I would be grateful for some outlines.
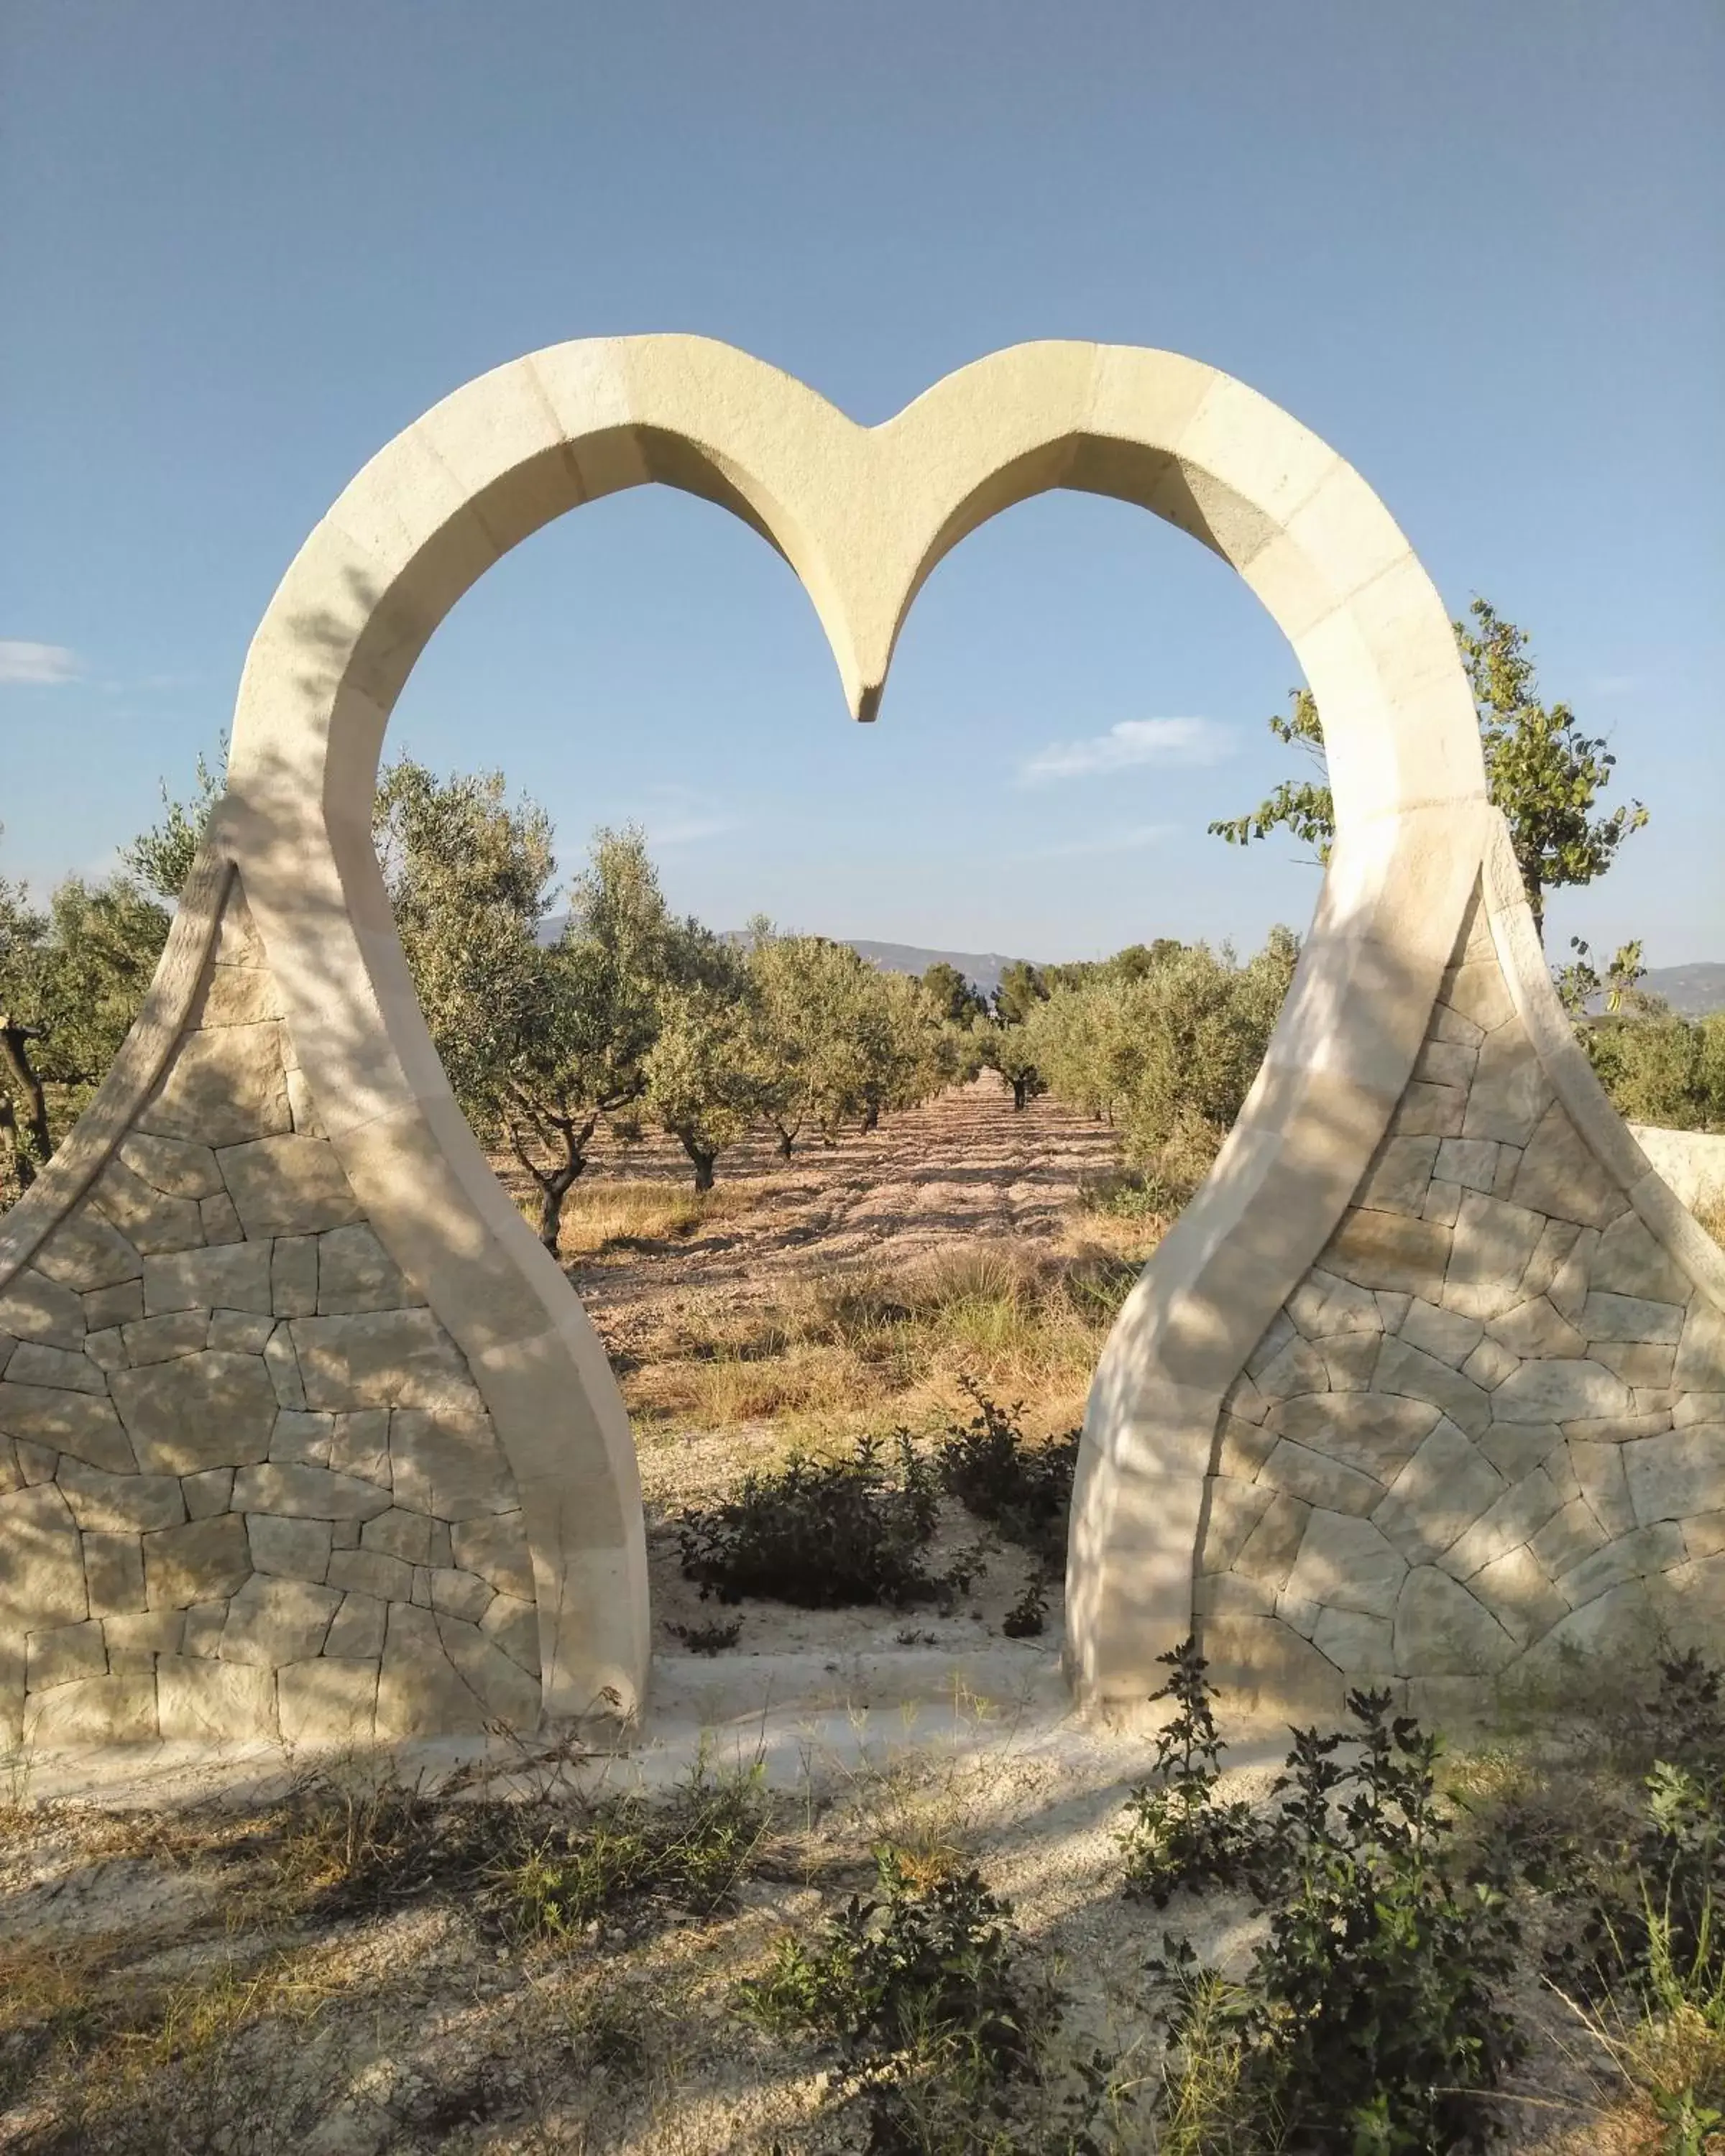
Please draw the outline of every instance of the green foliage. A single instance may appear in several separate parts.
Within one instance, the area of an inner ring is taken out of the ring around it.
[[[30,1186],[99,1084],[142,1003],[171,926],[167,911],[123,875],[95,884],[73,876],[55,889],[45,911],[32,903],[23,886],[0,878],[0,1204]]]
[[[1210,823],[1208,831],[1232,844],[1243,845],[1266,838],[1283,828],[1299,843],[1309,848],[1318,864],[1327,865],[1335,836],[1335,812],[1317,704],[1310,690],[1303,687],[1290,690],[1291,712],[1286,717],[1274,714],[1268,721],[1271,731],[1280,741],[1296,747],[1315,762],[1323,775],[1316,780],[1283,781],[1256,809],[1241,817]]]
[[[1003,1616],[1001,1629],[1004,1637],[1020,1638],[1040,1636],[1045,1629],[1049,1601],[1048,1588],[1041,1574],[1033,1574],[1018,1599]]]
[[[813,1948],[792,1936],[781,1940],[767,1974],[739,1987],[739,2005],[746,2015],[773,2033],[809,2033],[837,2050],[850,2085],[864,2095],[871,2156],[927,2156],[927,2151],[1013,2149],[1024,2144],[1004,2131],[1014,2086],[1041,2078],[1047,2042],[1059,2025],[1062,2002],[1054,1986],[1031,1963],[1016,1934],[1010,1903],[990,1893],[976,1870],[942,1873],[932,1879],[894,1849],[877,1852],[877,1889],[873,1897],[852,1897]],[[1074,2152],[1096,2145],[1087,2138],[1065,2137],[1060,2145]]]
[[[960,1380],[977,1409],[968,1423],[948,1426],[937,1454],[942,1484],[970,1512],[1030,1553],[1050,1573],[1064,1565],[1068,1515],[1081,1435],[1077,1428],[1038,1445],[1027,1439],[1020,1425],[1023,1403],[1003,1409],[968,1378]],[[1028,1629],[1040,1631],[1040,1622],[1029,1626],[1036,1582],[1023,1605]]]
[[[1653,1690],[1639,1694],[1614,1733],[1616,1752],[1645,1768],[1639,1809],[1625,1822],[1610,1805],[1587,1804],[1566,1839],[1565,1863],[1550,1881],[1527,1860],[1519,1818],[1493,1823],[1527,1878],[1554,1889],[1543,1942],[1546,1973],[1666,2129],[1665,2148],[1699,2152],[1717,2146],[1717,2130],[1725,2121],[1725,1943],[1719,1917],[1725,1903],[1725,1706],[1719,1673],[1692,1650],[1663,1660]]]
[[[1636,801],[1595,814],[1599,795],[1609,786],[1615,761],[1604,738],[1586,736],[1568,706],[1541,703],[1526,635],[1483,598],[1473,599],[1470,620],[1452,626],[1474,697],[1491,798],[1506,817],[1530,908],[1543,935],[1545,895],[1549,890],[1590,883],[1607,871],[1625,836],[1647,822],[1646,809]],[[1285,783],[1253,812],[1210,824],[1211,834],[1242,846],[1283,828],[1325,862],[1335,835],[1335,819],[1317,707],[1308,690],[1292,691],[1292,715],[1269,721],[1273,733],[1312,757],[1322,775],[1316,781]]]
[[[1555,1939],[1548,1959],[1553,1974],[1592,1999],[1655,1987],[1681,1967],[1691,1983],[1725,1996],[1725,1939],[1716,1933],[1715,1909],[1725,1904],[1725,1707],[1719,1674],[1692,1651],[1664,1660],[1638,1745],[1654,1755],[1645,1780],[1645,1800],[1633,1840],[1595,1851],[1578,1936]]]
[[[922,988],[944,1022],[963,1027],[988,1011],[987,999],[958,970],[946,961],[938,961],[926,969],[921,978]]]
[[[1543,935],[1545,891],[1590,883],[1609,870],[1625,837],[1647,822],[1647,811],[1637,801],[1596,816],[1593,813],[1599,793],[1609,785],[1615,761],[1604,738],[1584,735],[1570,708],[1561,703],[1545,707],[1537,699],[1534,669],[1523,631],[1498,615],[1488,602],[1476,597],[1469,610],[1477,629],[1454,625],[1477,708],[1491,797],[1508,823],[1530,909]]]
[[[728,1620],[715,1620],[696,1625],[672,1624],[668,1629],[691,1652],[712,1657],[737,1645],[742,1632],[742,1619],[734,1618]]]
[[[1048,1088],[1038,1065],[1036,1038],[1025,1023],[992,1019],[980,1022],[974,1029],[982,1065],[995,1070],[1012,1090],[1014,1110],[1021,1111]]]
[[[820,1461],[798,1454],[777,1471],[751,1471],[733,1496],[712,1507],[686,1510],[678,1527],[681,1570],[707,1594],[732,1604],[748,1594],[814,1609],[876,1604],[896,1609],[949,1600],[969,1584],[963,1570],[937,1578],[927,1568],[926,1553],[937,1525],[937,1471],[901,1433],[891,1464],[876,1438],[860,1439],[850,1455]]]
[[[755,925],[747,965],[753,996],[753,1063],[760,1111],[778,1133],[781,1154],[788,1158],[798,1132],[811,1125],[829,1137],[849,1122],[871,1128],[885,1109],[911,1106],[937,1091],[957,1073],[956,1029],[946,1020],[942,1002],[918,982],[871,966],[848,946],[814,936],[778,936],[762,921]]]
[[[1629,1119],[1677,1129],[1725,1130],[1725,1013],[1690,1021],[1669,1014],[1609,1018],[1577,1027],[1577,1036],[1600,1081],[1621,1114]]]
[[[121,852],[121,858],[130,875],[156,897],[172,902],[178,898],[198,851],[211,813],[222,792],[223,783],[201,752],[196,762],[194,791],[189,798],[182,802],[171,795],[165,780],[159,786],[165,814]],[[223,735],[218,754],[225,760],[227,737]]]
[[[166,909],[126,877],[116,877],[93,886],[74,876],[57,887],[49,901],[40,1010],[45,1030],[39,1065],[47,1080],[69,1090],[68,1114],[77,1113],[111,1062],[143,1002],[167,936],[171,919]]]
[[[764,1110],[761,1064],[746,959],[716,937],[691,920],[679,927],[670,946],[670,976],[660,988],[655,1006],[659,1032],[642,1065],[645,1106],[665,1131],[679,1140],[693,1168],[696,1191],[711,1188],[717,1158],[740,1141]]]
[[[1223,2081],[1230,2099],[1277,2146],[1348,2148],[1360,2156],[1419,2156],[1472,2146],[1495,2130],[1487,2098],[1524,2045],[1497,1996],[1512,1969],[1520,1927],[1498,1882],[1466,1878],[1449,1842],[1455,1822],[1435,1794],[1439,1740],[1423,1734],[1411,1717],[1392,1717],[1389,1692],[1354,1691],[1348,1700],[1355,1728],[1345,1734],[1298,1731],[1277,1789],[1285,1799],[1259,1891],[1270,1900],[1268,1931],[1245,1981],[1232,1986],[1198,1969],[1189,1948],[1171,1939],[1159,1971],[1173,1997],[1169,2024],[1177,2046],[1190,2046],[1199,2016],[1206,2046],[1233,2054]],[[1203,1716],[1194,1721],[1194,1758],[1204,1764]]]
[[[1215,1793],[1224,1744],[1217,1731],[1204,1658],[1190,1636],[1158,1660],[1171,1674],[1151,1702],[1169,1702],[1169,1715],[1158,1732],[1151,1777],[1132,1791],[1122,1840],[1126,1858],[1125,1893],[1163,1909],[1177,1891],[1260,1886],[1274,1846],[1249,1804],[1240,1801],[1219,1802]]]
[[[639,831],[595,833],[588,866],[570,887],[570,913],[559,936],[547,942],[542,932],[554,898],[556,866],[549,817],[529,799],[510,804],[501,773],[441,778],[406,759],[387,769],[378,788],[374,827],[379,859],[420,1006],[456,1097],[482,1138],[506,1144],[538,1188],[541,1238],[555,1251],[563,1199],[586,1166],[588,1148],[603,1116],[629,1109],[646,1090],[646,1060],[658,1040],[674,930]]]
[[[994,1018],[1004,1026],[1022,1024],[1039,1003],[1045,998],[1050,991],[1041,970],[1024,960],[1009,963],[1003,970],[992,1000]]]
[[[492,1894],[511,1930],[521,1936],[576,1940],[597,1926],[670,1912],[704,1917],[730,1906],[768,1831],[771,1815],[758,1772],[715,1779],[703,1760],[668,1801],[632,1792],[598,1802],[578,1823],[543,1832],[492,1869]]]
[[[1580,1020],[1594,998],[1603,998],[1607,1014],[1615,1015],[1626,1010],[1654,1011],[1664,1008],[1658,1000],[1642,993],[1638,987],[1645,973],[1640,939],[1620,945],[1602,975],[1594,965],[1590,944],[1579,937],[1571,937],[1570,946],[1576,957],[1553,973],[1553,983],[1559,1001],[1573,1019]]]
[[[1105,968],[1078,988],[1057,991],[1039,1006],[1019,1031],[1050,1091],[1076,1107],[1108,1116],[1122,1132],[1127,1159],[1169,1181],[1194,1188],[1240,1111],[1263,1057],[1294,970],[1299,947],[1290,932],[1278,927],[1248,964],[1240,966],[1226,946],[1218,953],[1204,945],[1173,946],[1132,972]]]

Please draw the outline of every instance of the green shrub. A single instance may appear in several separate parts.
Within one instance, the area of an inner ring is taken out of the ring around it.
[[[896,1474],[891,1470],[877,1439],[861,1438],[851,1455],[823,1462],[798,1455],[778,1472],[750,1471],[735,1496],[713,1507],[684,1512],[678,1529],[682,1572],[707,1594],[732,1604],[747,1595],[765,1597],[807,1608],[834,1608],[874,1604],[898,1608],[949,1600],[969,1584],[962,1567],[936,1577],[924,1558],[936,1526],[938,1500],[937,1472],[901,1432],[896,1442]]]
[[[1625,1118],[1668,1127],[1703,1130],[1725,1128],[1725,1013],[1690,1021],[1666,1013],[1652,1015],[1625,1015],[1578,1027],[1578,1036],[1605,1090]]]
[[[1389,1692],[1353,1692],[1348,1702],[1357,1728],[1347,1735],[1298,1730],[1278,1788],[1285,1799],[1260,1889],[1270,1900],[1268,1932],[1246,1979],[1235,1986],[1197,1968],[1189,1947],[1170,1938],[1158,1969],[1173,1998],[1169,2018],[1177,2053],[1202,2048],[1232,2111],[1273,2147],[1348,2149],[1356,2156],[1426,2156],[1473,2145],[1495,2131],[1486,2100],[1524,2045],[1497,1995],[1513,1968],[1519,1925],[1499,1884],[1466,1879],[1448,1844],[1454,1822],[1437,1799],[1434,1769],[1440,1746],[1409,1717],[1390,1717]],[[1189,2089],[1189,2076],[1173,2076],[1169,2092]],[[1202,1717],[1194,1754],[1204,1762]]]
[[[1004,1614],[1000,1630],[1009,1638],[1039,1637],[1045,1630],[1049,1599],[1046,1586],[1040,1576],[1033,1576],[1019,1598]]]
[[[1039,1445],[1028,1439],[1021,1428],[1022,1401],[1004,1409],[987,1396],[973,1381],[960,1380],[978,1410],[967,1424],[949,1425],[939,1447],[938,1471],[942,1485],[975,1517],[988,1522],[1009,1540],[1028,1551],[1050,1573],[1064,1566],[1068,1515],[1081,1431],[1076,1428]]]
[[[1218,1803],[1214,1792],[1223,1743],[1217,1732],[1204,1660],[1190,1637],[1158,1660],[1171,1674],[1151,1701],[1171,1701],[1173,1712],[1158,1734],[1151,1779],[1132,1792],[1122,1840],[1127,1861],[1125,1892],[1163,1909],[1177,1890],[1253,1886],[1259,1882],[1271,1848],[1271,1837],[1245,1802]]]
[[[1010,1903],[990,1893],[975,1870],[928,1876],[897,1851],[886,1846],[877,1852],[877,1892],[870,1898],[854,1895],[813,1948],[793,1937],[781,1940],[767,1974],[739,1987],[742,2013],[773,2034],[809,2034],[839,2051],[848,2083],[865,2098],[870,2156],[927,2156],[926,2152],[1018,2148],[1008,2128],[1014,2086],[1042,2078],[1045,2046],[1060,2021],[1060,1995],[1031,1962],[1016,1932]]]

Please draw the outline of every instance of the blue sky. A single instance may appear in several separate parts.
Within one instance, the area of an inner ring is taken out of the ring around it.
[[[947,369],[1019,338],[1066,335],[1169,346],[1230,370],[1285,405],[1357,464],[1409,532],[1454,612],[1481,591],[1532,632],[1543,686],[1613,737],[1624,781],[1654,815],[1604,883],[1553,906],[1550,942],[1642,934],[1654,963],[1725,957],[1720,706],[1725,575],[1725,22],[1710,0],[1458,0],[1426,9],[1368,0],[1103,0],[588,5],[357,0],[238,8],[213,0],[14,0],[0,39],[0,874],[103,867],[225,726],[247,641],[287,560],[355,469],[438,396],[506,357],[572,336],[682,328],[729,339],[801,375],[863,420],[883,418]],[[598,820],[644,822],[675,903],[731,926],[757,910],[823,932],[1068,957],[1163,933],[1256,941],[1274,918],[1304,925],[1317,883],[1288,845],[1228,851],[1203,826],[1255,802],[1289,766],[1264,726],[1298,677],[1291,652],[1233,573],[1181,536],[1117,503],[1049,495],[983,527],[930,581],[906,630],[878,726],[850,725],[813,613],[781,562],[712,506],[650,488],[564,518],[493,570],[439,631],[400,703],[390,741],[444,767],[498,763],[553,810],[570,861]]]

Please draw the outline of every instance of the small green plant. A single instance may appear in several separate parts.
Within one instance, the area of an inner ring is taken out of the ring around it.
[[[1719,1674],[1692,1651],[1662,1661],[1656,1688],[1623,1739],[1631,1756],[1651,1760],[1636,1832],[1625,1845],[1594,1849],[1578,1931],[1553,1939],[1547,1963],[1553,1979],[1594,2000],[1642,1989],[1655,1979],[1656,1961],[1690,1969],[1694,1984],[1725,1985],[1725,1940],[1714,1936],[1713,1909],[1725,1899],[1725,1710]]]
[[[1002,1633],[1009,1638],[1039,1637],[1045,1630],[1049,1597],[1044,1580],[1040,1575],[1032,1577],[1017,1601],[1008,1609],[1002,1621]]]
[[[671,1624],[668,1630],[693,1653],[712,1657],[736,1645],[741,1635],[742,1620],[739,1617],[728,1620],[718,1619],[696,1625]]]
[[[299,1912],[347,1916],[398,1906],[471,1877],[475,1844],[482,1838],[491,1813],[483,1805],[451,1814],[421,1787],[358,1772],[316,1774],[292,1789],[271,1825],[260,1849],[269,1878],[266,1898]]]
[[[1174,1995],[1170,2022],[1177,2046],[1191,2054],[1199,2001],[1209,2017],[1205,2046],[1236,2046],[1239,2102],[1277,2147],[1348,2149],[1356,2156],[1424,2156],[1473,2146],[1496,2130],[1487,2099],[1524,2045],[1497,1995],[1512,1970],[1520,1928],[1505,1894],[1495,1884],[1465,1879],[1448,1844],[1455,1822],[1437,1798],[1435,1768],[1440,1745],[1410,1717],[1391,1717],[1389,1692],[1353,1691],[1348,1702],[1356,1728],[1346,1735],[1298,1730],[1277,1789],[1284,1797],[1269,1929],[1245,1981],[1221,1993],[1199,1986],[1189,1947],[1172,1939],[1158,1970]]]
[[[1129,1802],[1129,1820],[1122,1837],[1127,1858],[1126,1893],[1163,1908],[1178,1889],[1247,1887],[1255,1883],[1271,1851],[1271,1838],[1244,1801],[1218,1802],[1215,1792],[1223,1743],[1218,1733],[1205,1660],[1190,1636],[1158,1660],[1171,1674],[1151,1702],[1171,1702],[1172,1712],[1158,1734],[1151,1779],[1134,1789]]]
[[[1004,1409],[987,1396],[968,1377],[960,1381],[977,1409],[968,1423],[948,1426],[939,1451],[941,1483],[975,1517],[988,1522],[1009,1540],[1029,1552],[1050,1573],[1064,1564],[1068,1515],[1081,1435],[1076,1428],[1040,1445],[1027,1439],[1021,1427],[1022,1401]]]
[[[927,1568],[926,1553],[937,1524],[939,1489],[936,1471],[901,1431],[896,1442],[896,1473],[877,1439],[861,1438],[850,1455],[828,1461],[797,1455],[777,1472],[749,1472],[734,1496],[713,1507],[684,1512],[678,1525],[681,1569],[707,1595],[728,1604],[756,1595],[811,1609],[877,1604],[896,1608],[950,1600],[968,1584],[963,1567],[937,1577]]]
[[[491,1886],[508,1929],[519,1935],[568,1940],[656,1909],[705,1917],[728,1905],[766,1835],[770,1817],[758,1771],[715,1779],[703,1760],[670,1799],[656,1800],[635,1791],[596,1804],[578,1824],[533,1835],[491,1871]]]
[[[792,1936],[781,1940],[768,1972],[739,1987],[742,2013],[773,2034],[807,2033],[836,2049],[868,2115],[870,2156],[924,2156],[928,2150],[1010,2148],[1019,2144],[1003,2137],[1013,2085],[1041,2078],[1045,2046],[1060,2022],[1061,2000],[1054,1986],[1031,1963],[1015,1932],[1010,1903],[988,1892],[976,1870],[928,1871],[890,1845],[877,1851],[877,1892],[869,1898],[854,1895],[813,1947]]]

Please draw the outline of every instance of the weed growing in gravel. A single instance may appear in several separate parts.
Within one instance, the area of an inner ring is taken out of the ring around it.
[[[598,1802],[577,1825],[541,1830],[490,1872],[494,1899],[507,1928],[516,1935],[569,1941],[664,1910],[703,1917],[728,1906],[768,1830],[770,1813],[759,1770],[716,1779],[701,1761],[686,1782],[667,1799],[632,1792]]]
[[[777,1471],[752,1471],[732,1497],[711,1508],[685,1511],[678,1528],[683,1574],[724,1603],[757,1595],[806,1608],[836,1608],[876,1603],[896,1609],[951,1599],[968,1586],[969,1575],[962,1567],[938,1577],[927,1568],[926,1553],[936,1527],[938,1486],[936,1471],[901,1432],[896,1442],[896,1472],[877,1439],[860,1439],[850,1455],[824,1461],[798,1455]]]
[[[1019,1599],[1006,1610],[1000,1626],[1004,1635],[1013,1639],[1040,1636],[1044,1630],[1049,1600],[1047,1589],[1041,1576],[1035,1576],[1029,1582]]]
[[[737,1645],[742,1633],[742,1618],[716,1620],[694,1625],[673,1623],[668,1629],[692,1653],[713,1657]]]

